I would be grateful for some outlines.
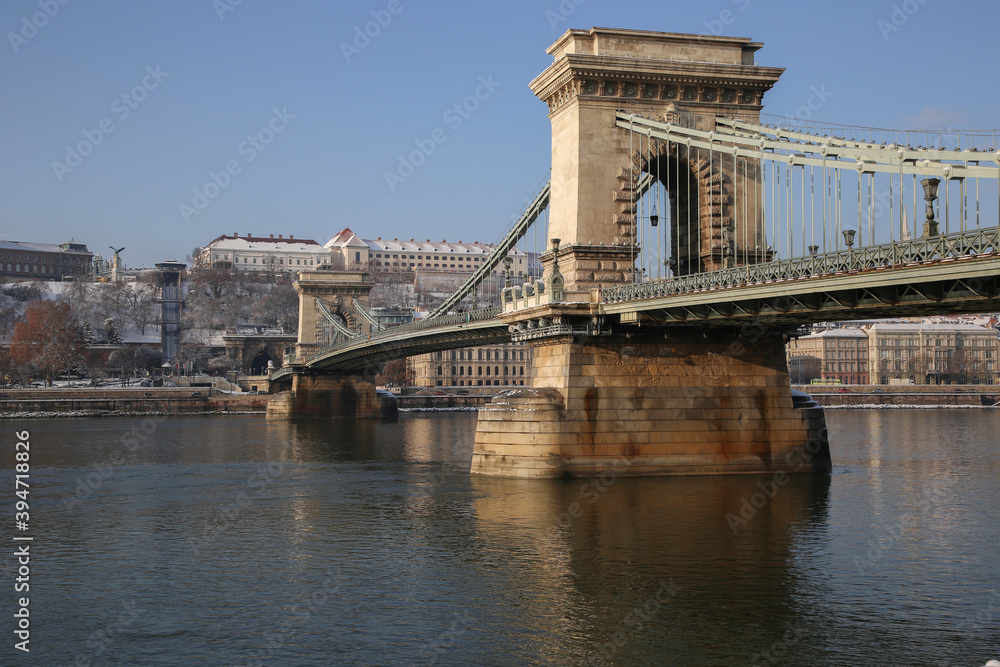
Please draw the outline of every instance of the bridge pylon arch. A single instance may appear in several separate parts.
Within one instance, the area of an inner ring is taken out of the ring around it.
[[[299,296],[299,315],[298,336],[295,362],[302,363],[313,353],[349,336],[368,336],[371,332],[371,326],[367,319],[356,311],[356,307],[370,309],[370,293],[373,283],[368,273],[354,271],[313,270],[300,272],[293,285]]]
[[[712,132],[718,116],[758,122],[765,92],[776,83],[784,69],[758,66],[753,57],[762,44],[745,38],[693,35],[596,27],[589,30],[569,30],[547,50],[555,61],[530,84],[533,92],[548,105],[552,129],[552,170],[549,235],[560,239],[559,266],[569,292],[579,292],[632,280],[637,249],[634,231],[637,195],[636,186],[642,173],[667,172],[667,162],[676,162],[691,179],[692,195],[672,197],[671,219],[686,224],[677,241],[682,274],[735,263],[735,255],[725,250],[736,245],[752,251],[742,253],[742,262],[762,261],[767,255],[761,212],[735,206],[736,201],[758,201],[762,181],[752,161],[716,165],[697,150],[677,143],[637,142],[632,133],[615,125],[615,112],[623,110]],[[554,253],[542,257],[549,279]]]

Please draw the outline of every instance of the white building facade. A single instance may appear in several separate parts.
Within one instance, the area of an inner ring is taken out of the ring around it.
[[[429,271],[459,273],[471,273],[478,269],[495,248],[493,244],[474,242],[449,242],[444,239],[440,242],[391,239],[362,239],[348,228],[333,237],[325,246],[329,251],[340,256],[343,268],[356,269],[368,266],[379,272],[425,272]],[[538,278],[542,269],[535,256],[516,248],[509,252],[513,276],[523,278]],[[502,263],[493,269],[493,273],[498,274],[504,270]]]
[[[276,239],[273,234],[266,237],[255,237],[250,234],[242,237],[234,234],[233,236],[223,235],[213,240],[192,257],[195,267],[202,268],[229,269],[260,272],[289,273],[298,271],[315,269],[325,266],[330,267],[335,260],[331,253],[315,241],[308,239],[296,239],[291,235],[287,238],[280,234]]]

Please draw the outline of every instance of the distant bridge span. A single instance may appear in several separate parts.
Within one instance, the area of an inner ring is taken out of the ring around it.
[[[739,327],[748,322],[763,322],[775,326],[797,326],[814,322],[1000,311],[1000,227],[849,251],[840,251],[808,258],[728,269],[682,278],[615,286],[602,289],[598,303],[579,302],[590,316],[606,317],[609,324],[640,327],[654,324],[676,327]],[[433,318],[337,343],[305,359],[305,366],[319,370],[354,370],[428,352],[508,342],[512,335],[499,307]],[[512,315],[527,305],[525,297],[518,299],[512,294],[504,309]],[[289,369],[281,369],[272,376],[273,382],[289,376]]]

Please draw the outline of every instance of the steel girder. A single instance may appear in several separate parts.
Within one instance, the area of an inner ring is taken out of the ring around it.
[[[733,326],[745,322],[765,320],[777,324],[800,325],[814,322],[955,313],[992,312],[1000,309],[1000,256],[976,260],[885,270],[874,269],[833,277],[808,277],[766,285],[727,289],[603,305],[602,312],[607,315],[619,315],[621,324],[692,326]]]

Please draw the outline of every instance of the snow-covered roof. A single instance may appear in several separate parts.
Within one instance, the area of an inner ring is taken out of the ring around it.
[[[864,338],[868,336],[864,331],[854,328],[835,328],[799,337],[799,340],[811,338]]]
[[[354,233],[350,228],[345,228],[331,239],[323,246],[328,250],[336,247],[340,248],[347,247],[368,247],[368,244]]]
[[[306,239],[278,239],[258,237],[235,237],[223,236],[214,240],[206,246],[206,249],[234,251],[256,251],[302,253],[325,255],[330,253],[315,241]]]
[[[416,241],[412,239],[408,241],[401,241],[397,239],[387,240],[378,238],[374,240],[368,239],[364,240],[372,251],[383,252],[457,253],[484,256],[491,254],[494,248],[493,244],[474,242],[469,243],[461,242],[448,242],[444,240],[440,242],[433,242],[429,240],[422,242]],[[514,255],[524,255],[523,251],[515,248],[510,252]]]
[[[911,323],[874,323],[869,327],[869,331],[880,332],[928,331],[945,333],[952,332],[974,332],[995,333],[989,328],[975,324],[963,323],[945,323],[913,322]]]
[[[55,244],[9,241],[0,240],[0,250],[28,251],[39,252],[60,253],[67,252],[61,245]],[[92,255],[85,245],[74,242],[70,242],[74,246],[78,246],[82,249],[72,249],[68,252],[88,253]]]

